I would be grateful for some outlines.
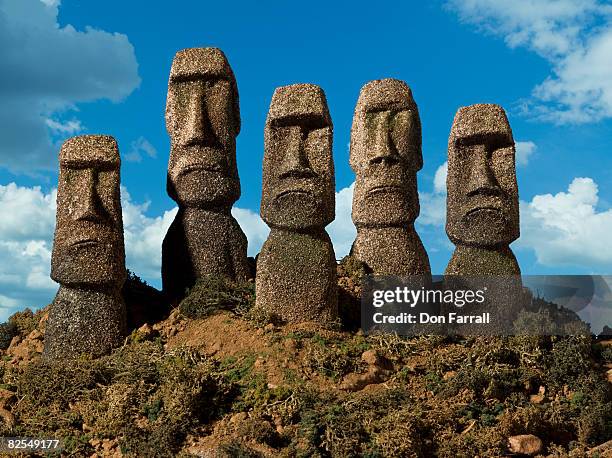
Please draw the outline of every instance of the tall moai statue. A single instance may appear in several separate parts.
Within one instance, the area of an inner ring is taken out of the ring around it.
[[[179,210],[163,242],[162,255],[162,274],[163,290],[172,302],[180,301],[184,297],[186,289],[194,285],[198,278],[210,275],[226,277],[231,280],[244,281],[249,277],[247,258],[247,238],[229,211],[241,193],[236,160],[236,137],[240,130],[239,100],[235,77],[223,52],[215,48],[193,48],[180,51],[174,56],[169,79],[166,112],[166,125],[171,141],[171,148],[168,168],[167,189],[169,196],[178,203]]]
[[[420,276],[431,278],[429,259],[422,243],[414,227],[414,223],[420,212],[416,175],[423,165],[421,146],[421,124],[417,106],[408,85],[402,81],[394,79],[369,81],[361,90],[354,113],[350,146],[350,165],[356,175],[352,209],[352,219],[357,228],[357,236],[350,253],[367,264],[375,275]]]
[[[120,192],[120,159],[117,144],[113,137],[98,135],[85,135],[69,139],[62,145],[59,157],[59,181],[58,185],[56,225],[51,262],[51,278],[61,285],[51,306],[45,334],[44,357],[51,360],[75,358],[84,353],[97,357],[110,352],[112,348],[121,345],[126,334],[126,309],[121,294],[121,289],[126,278],[125,257]]]
[[[478,104],[460,108],[455,116],[448,143],[447,208],[446,233],[456,247],[445,273],[451,275],[487,276],[492,275],[520,275],[519,265],[509,245],[520,236],[518,191],[515,167],[515,146],[511,129],[503,107],[492,104]]]
[[[337,318],[336,260],[332,244],[325,228],[335,218],[335,183],[332,150],[333,128],[324,92],[320,87],[310,84],[296,84],[277,88],[273,95],[265,126],[261,217],[272,229],[258,256],[256,284],[256,308],[288,322],[316,322],[325,324]]]

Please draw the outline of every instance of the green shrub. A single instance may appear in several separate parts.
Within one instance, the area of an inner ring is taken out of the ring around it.
[[[199,279],[193,287],[187,291],[187,295],[179,305],[179,309],[182,315],[189,318],[204,318],[220,310],[229,310],[234,312],[239,315],[243,316],[247,314],[254,304],[255,298],[255,292],[254,283],[250,282],[236,283],[221,277],[209,276],[204,278]]]

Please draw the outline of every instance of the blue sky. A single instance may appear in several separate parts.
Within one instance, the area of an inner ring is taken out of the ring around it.
[[[612,273],[612,119],[612,6],[595,0],[478,0],[419,2],[223,2],[177,1],[173,2],[45,0],[0,0],[0,129],[0,318],[16,308],[46,305],[57,288],[48,277],[55,209],[54,194],[57,178],[57,152],[63,138],[82,133],[102,133],[116,136],[123,159],[122,179],[128,267],[158,287],[161,241],[175,209],[164,188],[170,139],[165,132],[164,113],[168,75],[174,52],[185,47],[216,46],[225,51],[237,77],[243,123],[236,150],[243,193],[234,211],[249,239],[252,256],[266,237],[266,226],[258,219],[263,149],[263,128],[271,95],[277,86],[298,82],[317,83],[325,90],[334,124],[334,156],[336,169],[337,219],[329,228],[338,256],[344,255],[354,236],[350,215],[350,192],[354,176],[348,165],[348,147],[353,110],[361,86],[369,80],[387,77],[401,78],[411,86],[422,118],[424,167],[418,176],[422,211],[416,226],[428,251],[434,273],[441,273],[453,252],[444,232],[444,167],[449,130],[457,107],[482,102],[500,103],[507,110],[517,145],[522,237],[513,246],[524,273]]]

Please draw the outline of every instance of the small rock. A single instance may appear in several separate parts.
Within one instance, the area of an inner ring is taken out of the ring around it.
[[[99,439],[91,439],[89,442],[90,445],[95,448],[96,447],[101,444],[101,440]]]
[[[4,407],[6,405],[12,401],[13,401],[17,398],[16,397],[15,393],[11,391],[6,389],[0,388],[0,406]]]
[[[519,435],[508,437],[508,447],[510,452],[515,453],[533,456],[537,454],[542,450],[543,446],[541,439],[534,435],[528,434],[523,435]]]
[[[380,383],[383,379],[383,371],[376,367],[371,366],[367,373],[363,374],[352,373],[345,376],[339,386],[339,389],[347,391],[359,391],[371,384]]]
[[[211,348],[211,354],[213,354],[213,355],[221,350],[222,346],[220,342],[219,343],[218,341],[214,343]]]
[[[379,357],[378,356],[377,352],[374,350],[369,350],[362,353],[361,357],[362,361],[363,361],[369,365],[376,365],[377,362]]]
[[[289,338],[284,341],[284,346],[287,350],[291,351],[295,351],[297,349],[297,345],[295,339],[291,338]]]
[[[273,323],[269,323],[264,327],[264,331],[268,332],[276,330],[275,329],[275,327]]]
[[[3,407],[0,407],[0,416],[6,425],[7,427],[12,428],[16,423],[16,421],[14,415],[9,411]]]
[[[248,418],[248,414],[245,412],[240,412],[235,414],[229,419],[230,423],[238,423],[243,421],[247,419]]]
[[[14,336],[11,341],[9,346],[7,350],[7,352],[9,352],[17,346],[21,341],[22,340],[20,336]]]
[[[545,387],[540,385],[539,389],[538,394],[531,395],[530,398],[530,402],[534,404],[539,404],[543,402],[545,398]]]
[[[442,378],[444,379],[442,380],[448,380],[452,378],[457,375],[456,371],[448,371],[444,373]]]
[[[278,385],[272,383],[268,383],[267,386],[267,388],[272,390],[273,389],[279,388],[278,387]]]
[[[152,326],[147,323],[145,323],[139,328],[138,328],[136,332],[140,339],[145,340],[149,340],[154,338],[158,336],[159,332],[152,327]]]
[[[369,350],[364,352],[361,356],[362,361],[371,366],[387,369],[390,369],[392,366],[391,362],[386,358],[375,350]]]
[[[43,335],[38,329],[34,329],[34,330],[30,332],[26,338],[26,339],[33,340],[41,340],[43,339]]]

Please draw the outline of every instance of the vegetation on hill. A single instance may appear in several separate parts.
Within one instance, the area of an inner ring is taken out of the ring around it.
[[[36,345],[27,343],[43,336],[46,311],[17,313],[0,331],[13,344],[2,352],[0,399],[0,436],[62,437],[66,456],[101,456],[352,457],[475,457],[507,455],[509,436],[532,433],[543,441],[542,455],[562,456],[587,450],[612,438],[612,385],[606,380],[604,366],[612,364],[612,345],[597,342],[590,336],[446,337],[442,336],[400,337],[393,335],[364,335],[354,327],[354,304],[344,303],[351,325],[321,330],[308,325],[278,325],[273,318],[252,316],[250,310],[255,295],[252,283],[235,285],[219,279],[206,279],[193,288],[190,295],[164,320],[136,328],[123,345],[108,356],[94,360],[82,355],[56,365],[42,361]],[[346,295],[360,287],[349,275],[359,275],[358,266],[344,264],[340,281]],[[27,358],[21,356],[26,345],[32,352]]]

